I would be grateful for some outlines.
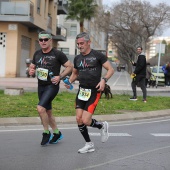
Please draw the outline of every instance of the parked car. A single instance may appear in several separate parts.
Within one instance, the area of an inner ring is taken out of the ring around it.
[[[117,67],[117,71],[120,72],[121,72],[121,66],[119,64]]]
[[[121,70],[125,71],[125,65],[122,64],[120,67],[121,67]]]
[[[157,81],[158,85],[165,85],[165,80],[164,73],[162,69],[162,66],[159,67],[159,71],[157,73],[158,67],[159,66],[153,66],[155,67],[151,67],[151,74],[154,75]]]

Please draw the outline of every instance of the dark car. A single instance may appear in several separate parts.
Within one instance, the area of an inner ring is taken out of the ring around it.
[[[121,72],[121,66],[119,64],[117,67],[117,71],[120,72]]]

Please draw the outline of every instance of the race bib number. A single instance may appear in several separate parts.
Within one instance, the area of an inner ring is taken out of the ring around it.
[[[80,87],[80,90],[78,95],[78,99],[85,101],[88,101],[91,95],[91,89],[85,89]]]
[[[37,78],[40,80],[47,81],[48,74],[48,70],[43,68],[38,68],[37,71]]]

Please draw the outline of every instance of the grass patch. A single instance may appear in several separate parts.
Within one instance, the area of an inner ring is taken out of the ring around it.
[[[108,100],[103,97],[100,100],[95,112],[96,115],[111,114],[119,114],[123,112],[123,111],[132,112],[136,111],[137,112],[139,111],[142,112],[160,110],[169,109],[170,97],[150,96],[148,96],[147,100],[148,100],[147,104],[142,102],[142,97],[138,97],[138,101],[130,101],[129,99],[130,95],[113,95],[113,98]],[[36,108],[36,106],[38,102],[38,98],[37,93],[27,92],[20,96],[14,96],[6,95],[5,96],[4,91],[0,90],[0,116],[1,118],[6,117],[37,117],[38,115]],[[59,93],[53,101],[53,112],[54,116],[60,117],[61,116],[74,116],[75,114],[75,100],[76,94],[67,92],[61,92],[63,93]]]

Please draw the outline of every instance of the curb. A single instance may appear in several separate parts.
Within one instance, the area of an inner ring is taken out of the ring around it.
[[[119,114],[101,115],[94,115],[93,117],[99,121],[106,121],[111,122],[118,121],[135,120],[144,119],[161,117],[165,117],[170,116],[170,109],[166,109],[168,110],[151,111],[147,112],[135,112]],[[0,126],[9,126],[30,125],[41,125],[41,121],[39,117],[21,117],[17,118],[0,118]],[[67,117],[55,117],[57,124],[76,124],[76,120],[75,116],[71,116]]]

